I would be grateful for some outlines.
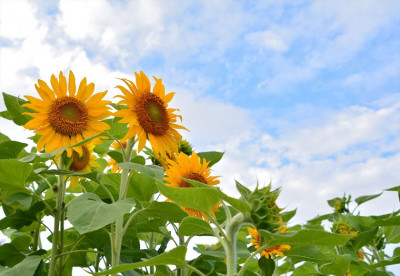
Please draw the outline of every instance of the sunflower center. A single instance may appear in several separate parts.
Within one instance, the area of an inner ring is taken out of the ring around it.
[[[57,132],[63,135],[70,136],[76,135],[81,133],[85,130],[88,125],[89,121],[88,111],[86,107],[83,102],[75,98],[67,96],[57,99],[51,104],[50,109],[48,115],[50,126]]]
[[[197,181],[203,183],[203,184],[207,184],[206,179],[201,175],[197,173],[192,172],[188,172],[190,173],[185,174],[183,178],[184,178]],[[194,186],[185,181],[181,181],[180,185],[178,186],[183,187],[192,187]]]
[[[136,109],[139,123],[146,132],[152,134],[156,136],[162,136],[168,131],[169,127],[169,119],[168,112],[161,98],[153,94],[144,94],[137,102]]]
[[[73,152],[72,154],[73,160],[70,166],[70,170],[75,171],[79,171],[83,169],[89,165],[90,159],[90,153],[88,149],[84,144],[82,147],[82,154],[80,157],[78,152],[74,151]]]

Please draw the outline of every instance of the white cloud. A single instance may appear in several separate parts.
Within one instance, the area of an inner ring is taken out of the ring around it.
[[[39,23],[37,21],[34,17],[34,13],[35,7],[30,4],[29,5],[29,1],[19,0],[20,1],[8,0],[2,0],[0,3],[0,37],[10,39],[21,39],[26,37],[36,30]]]
[[[286,44],[283,39],[279,35],[274,32],[270,30],[265,30],[267,31],[255,32],[251,33],[247,35],[246,34],[246,39],[252,44],[258,48],[263,49],[268,49],[279,52],[285,52],[288,48]]]

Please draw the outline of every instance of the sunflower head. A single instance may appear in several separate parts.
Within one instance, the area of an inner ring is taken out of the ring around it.
[[[184,139],[185,140],[180,140],[178,143],[178,152],[182,152],[189,156],[192,154],[193,150],[192,146],[188,141]]]
[[[285,244],[283,245],[276,245],[266,249],[262,250],[260,255],[266,257],[264,258],[269,258],[274,256],[277,255],[281,257],[285,257],[282,251],[286,251],[291,249],[290,245]],[[250,241],[256,250],[260,248],[260,235],[257,230],[252,228],[247,229],[252,238]]]
[[[127,108],[119,110],[115,114],[116,117],[123,117],[119,122],[129,124],[129,130],[124,138],[125,140],[136,136],[136,142],[138,142],[138,153],[143,149],[148,138],[156,157],[161,156],[165,156],[167,153],[171,155],[178,151],[177,142],[183,137],[178,133],[177,129],[187,129],[182,126],[177,124],[177,119],[182,117],[175,114],[176,109],[169,108],[168,104],[174,96],[173,92],[165,94],[165,89],[161,79],[154,78],[155,84],[152,92],[150,82],[147,76],[141,70],[140,74],[135,73],[136,80],[136,84],[129,80],[125,79],[120,79],[126,84],[127,88],[118,84],[117,88],[124,94],[116,96],[123,99],[118,104],[126,105]]]
[[[168,152],[165,156],[159,156],[161,155],[156,156],[154,152],[149,148],[145,147],[145,152],[148,156],[148,157],[154,165],[157,165],[162,167],[166,170],[168,168],[169,164],[169,160],[177,161],[176,160],[175,154],[170,155]],[[191,144],[186,140],[181,140],[177,142],[178,148],[178,153],[182,152],[183,153],[189,156],[191,155],[193,151],[192,148]]]
[[[107,91],[101,93],[93,94],[95,86],[92,82],[88,84],[85,77],[80,83],[78,89],[76,89],[74,74],[70,71],[68,81],[61,71],[58,80],[53,74],[50,79],[51,87],[45,82],[39,79],[35,87],[40,97],[24,96],[30,101],[22,106],[35,110],[35,113],[23,113],[31,116],[32,120],[25,124],[24,127],[34,131],[41,136],[37,144],[38,151],[41,151],[43,147],[47,153],[64,147],[74,145],[90,137],[98,134],[110,128],[109,125],[101,121],[111,114],[107,105],[111,102],[102,100]],[[67,151],[69,158],[72,154],[72,148],[68,148]],[[100,139],[93,139],[92,143],[101,143]],[[80,156],[82,153],[80,147],[76,147]]]
[[[359,231],[355,230],[355,227],[353,226],[348,222],[341,219],[339,219],[339,221],[334,223],[333,228],[334,226],[334,230],[336,233],[345,234],[349,234],[354,236],[352,237],[357,237],[359,233]]]
[[[69,172],[70,171],[81,173],[86,173],[90,172],[95,168],[100,168],[100,165],[96,162],[97,158],[93,150],[95,146],[92,142],[78,147],[74,147],[72,151],[72,155],[70,160],[70,164],[68,168]],[[74,192],[82,192],[81,186],[79,184],[79,180],[84,178],[77,176],[70,176],[70,184],[67,191]],[[62,153],[59,153],[55,159],[57,164]],[[79,148],[79,152],[77,151]]]
[[[182,152],[175,155],[175,160],[170,159],[168,160],[169,164],[168,168],[166,170],[166,176],[165,180],[167,185],[172,187],[189,188],[196,188],[182,178],[194,180],[202,183],[208,185],[215,185],[219,184],[218,176],[211,176],[211,172],[205,159],[201,162],[200,158],[194,151],[190,157]],[[181,208],[187,212],[191,216],[208,219],[206,215],[199,211],[181,206]],[[219,203],[210,211],[212,215],[219,210]]]

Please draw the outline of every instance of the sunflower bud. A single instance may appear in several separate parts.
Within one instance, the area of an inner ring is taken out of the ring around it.
[[[280,214],[281,209],[277,206],[276,201],[280,193],[280,189],[278,189],[271,191],[271,185],[269,185],[260,189],[257,187],[249,196],[248,200],[251,207],[251,211],[250,216],[252,222],[257,229],[261,229],[266,230],[272,232],[276,232],[282,224],[279,220],[280,218]]]
[[[186,140],[180,140],[178,143],[178,152],[182,152],[189,156],[191,155],[193,150],[191,144]]]

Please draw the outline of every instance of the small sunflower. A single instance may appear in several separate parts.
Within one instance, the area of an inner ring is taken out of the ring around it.
[[[208,185],[215,185],[219,184],[218,176],[210,176],[211,172],[208,166],[209,162],[206,162],[204,157],[202,164],[199,156],[193,151],[190,157],[182,152],[175,155],[176,160],[168,159],[169,165],[166,171],[166,185],[173,187],[194,188],[191,184],[182,179],[183,178],[194,180]],[[208,219],[208,217],[203,213],[199,211],[181,206],[181,208],[185,211],[191,216]],[[218,211],[220,205],[218,204],[212,208],[211,213],[214,217],[214,212]]]
[[[53,74],[51,77],[51,88],[43,81],[39,79],[35,87],[41,99],[30,96],[24,96],[31,102],[23,105],[37,112],[35,113],[24,113],[34,118],[24,125],[25,128],[32,130],[41,136],[37,144],[38,152],[45,148],[45,152],[50,152],[66,146],[71,146],[80,142],[87,138],[100,133],[110,128],[109,125],[100,121],[106,118],[111,114],[107,105],[111,101],[105,101],[101,99],[106,95],[107,91],[99,93],[93,95],[95,85],[92,83],[87,84],[86,77],[81,81],[76,92],[75,77],[71,70],[69,76],[68,85],[66,79],[61,71],[58,80]],[[81,147],[77,147],[76,150],[81,156],[82,152]],[[73,150],[69,147],[67,150],[69,158]],[[96,139],[91,142],[101,143],[99,139]]]
[[[93,154],[93,150],[96,145],[89,143],[91,144],[86,144],[81,146],[82,153],[81,155],[75,150],[76,148],[72,151],[72,162],[70,166],[68,170],[80,173],[86,173],[91,172],[93,168],[100,168],[100,165],[96,162],[97,158],[95,154]],[[72,191],[81,191],[78,180],[82,178],[78,176],[70,176],[70,186],[67,188]]]
[[[144,147],[148,138],[155,154],[163,156],[167,153],[171,155],[178,150],[177,141],[182,138],[177,129],[187,129],[182,126],[177,124],[177,119],[182,117],[173,113],[178,109],[168,108],[168,104],[172,99],[175,93],[172,92],[165,95],[165,89],[161,79],[154,78],[156,83],[153,88],[153,92],[151,92],[151,85],[147,76],[141,70],[140,75],[135,72],[136,80],[136,86],[132,81],[125,79],[120,79],[128,86],[129,90],[119,84],[118,87],[124,95],[117,95],[122,99],[118,104],[126,104],[128,108],[120,110],[115,113],[115,117],[123,117],[119,122],[129,124],[129,130],[123,139],[128,139],[137,136],[136,141],[138,144],[138,151],[139,153]]]
[[[120,172],[122,169],[118,167],[118,162],[112,158],[111,158],[109,162],[108,163],[107,167],[111,167],[111,173],[113,173]],[[127,141],[125,140],[119,140],[119,144],[117,141],[115,141],[111,144],[111,148],[115,149],[116,150],[120,150],[121,148],[121,144],[125,149],[127,145]]]
[[[337,231],[342,234],[350,234],[354,236],[355,237],[357,237],[359,233],[359,231],[353,231],[351,226],[349,224],[343,223],[339,223],[337,226]]]
[[[281,257],[285,257],[282,251],[287,251],[291,249],[291,245],[276,245],[269,248],[263,249],[260,255],[266,257],[264,258],[269,258],[275,256],[273,255],[277,255]],[[249,233],[249,234],[254,238],[250,240],[256,249],[260,249],[260,236],[257,230],[256,230],[252,228],[247,229]]]

